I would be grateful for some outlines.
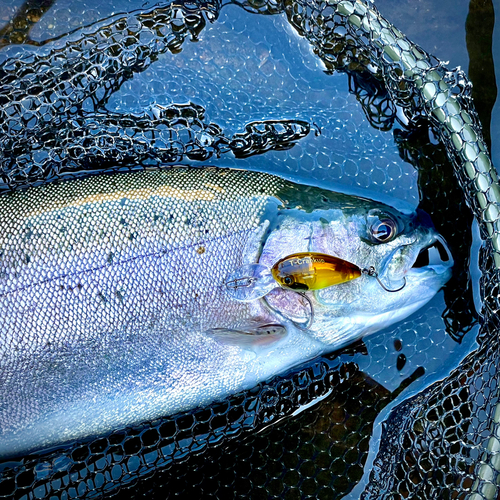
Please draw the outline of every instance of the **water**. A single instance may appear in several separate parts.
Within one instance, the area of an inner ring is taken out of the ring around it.
[[[346,74],[328,75],[307,42],[294,32],[283,15],[267,16],[246,13],[234,4],[223,7],[217,22],[206,26],[195,43],[186,41],[180,54],[165,53],[145,71],[128,80],[110,98],[106,109],[124,114],[139,113],[151,106],[193,102],[206,108],[207,121],[218,123],[227,137],[242,131],[248,122],[273,119],[299,119],[315,123],[321,134],[312,132],[289,151],[274,151],[244,159],[235,159],[229,154],[210,158],[209,164],[274,172],[291,179],[377,199],[404,209],[420,205],[430,212],[439,231],[445,234],[457,261],[457,272],[450,285],[422,310],[395,327],[365,339],[365,347],[345,357],[360,369],[352,370],[349,387],[340,379],[341,388],[319,405],[268,431],[264,438],[258,436],[232,448],[212,451],[208,459],[196,458],[176,467],[150,486],[161,498],[160,484],[168,484],[171,491],[193,492],[198,488],[220,495],[225,491],[237,496],[294,498],[307,495],[329,498],[350,491],[350,484],[361,479],[364,465],[368,469],[374,452],[368,453],[368,442],[376,448],[382,421],[394,404],[446,376],[475,345],[476,323],[479,236],[472,226],[472,218],[462,203],[457,213],[460,191],[455,189],[448,161],[425,141],[411,141],[423,150],[421,182],[414,166],[402,160],[394,138],[402,128],[396,125],[385,131],[372,127],[354,93],[349,92]],[[468,2],[426,0],[418,1],[379,0],[375,3],[384,16],[419,45],[442,60],[449,61],[448,67],[470,67],[465,27],[469,6]],[[31,31],[30,37],[37,42],[58,36],[83,25],[89,25],[112,14],[152,6],[155,2],[87,2],[57,0]],[[500,108],[493,107],[491,123],[492,155],[494,164],[500,164],[499,133]],[[0,20],[9,18],[11,10],[23,2],[0,1]],[[493,100],[485,91],[477,96],[486,117]],[[500,35],[496,29],[493,39],[493,60],[500,58]],[[442,180],[429,180],[435,163],[441,166]],[[364,409],[356,407],[356,399],[366,402]],[[401,383],[412,381],[403,392]],[[216,461],[221,465],[216,471],[211,463]],[[486,78],[476,71],[478,82]],[[478,66],[489,68],[487,59]],[[351,494],[355,499],[360,486]],[[467,275],[469,263],[472,282]]]

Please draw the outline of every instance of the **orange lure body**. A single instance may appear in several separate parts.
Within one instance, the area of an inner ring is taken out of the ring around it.
[[[347,282],[357,278],[361,276],[362,272],[360,268],[354,264],[336,257],[326,254],[311,252],[303,252],[290,255],[280,260],[271,268],[271,272],[275,280],[281,287],[297,291],[320,290],[335,285]]]

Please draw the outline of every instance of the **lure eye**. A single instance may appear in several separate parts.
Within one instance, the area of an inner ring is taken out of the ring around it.
[[[380,243],[385,243],[390,241],[396,236],[397,232],[397,223],[393,219],[386,217],[375,220],[370,229],[373,240]]]
[[[284,284],[289,286],[293,284],[293,280],[290,276],[286,276],[283,280]]]

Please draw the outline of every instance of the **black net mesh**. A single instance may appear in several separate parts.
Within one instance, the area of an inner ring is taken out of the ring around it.
[[[224,60],[214,52],[214,45],[244,32],[238,16],[222,18],[235,6],[206,2],[154,2],[88,9],[75,26],[69,1],[58,10],[58,2],[47,0],[8,7],[5,17],[12,20],[0,32],[0,162],[2,191],[107,170],[138,169],[201,162],[274,170],[296,175],[339,176],[350,186],[372,188],[420,201],[450,243],[457,264],[440,302],[391,330],[331,355],[310,362],[251,390],[206,407],[24,457],[14,457],[1,463],[0,498],[96,498],[104,494],[121,498],[197,496],[271,498],[340,498],[346,495],[367,498],[437,498],[490,499],[498,497],[500,462],[500,409],[498,375],[499,189],[470,95],[470,86],[462,71],[450,71],[383,19],[371,3],[353,0],[264,2],[240,3],[248,17],[281,19],[276,25],[287,38],[298,32],[302,59],[311,71],[347,72],[350,92],[361,105],[358,117],[347,107],[348,98],[334,94],[333,103],[325,104],[324,90],[297,78],[289,88],[278,83],[290,71],[282,59],[273,59],[272,43],[257,36],[250,56],[242,45],[236,64],[244,68],[237,78],[224,74]],[[362,129],[364,116],[374,128],[367,149],[371,159],[360,158],[359,150],[339,161],[331,129],[349,140]],[[466,231],[475,215],[484,242],[479,255],[481,278],[478,284],[482,302],[479,326],[470,274],[472,235]],[[200,104],[202,92],[188,86],[202,75],[195,62],[211,56],[224,81],[217,89],[204,74],[208,104]],[[133,76],[143,74],[153,87],[161,79],[173,84],[172,97],[144,104]],[[202,34],[219,21],[229,28],[218,41]],[[378,133],[393,129],[398,149],[389,151]],[[178,61],[178,74],[170,67],[147,74],[158,60]],[[178,59],[188,40],[207,50]],[[256,86],[265,102],[248,96],[247,83]],[[400,154],[406,165],[387,160]],[[293,67],[295,55],[290,51],[288,65]],[[319,106],[310,105],[312,94]]]
[[[178,52],[187,37],[194,41],[208,20],[216,17],[216,5],[201,6],[170,6],[128,16],[117,16],[89,29],[83,29],[56,42],[49,43],[48,53],[31,54],[6,61],[2,66],[0,101],[2,105],[1,168],[4,189],[36,184],[40,180],[50,180],[67,177],[74,171],[100,171],[107,167],[132,167],[145,162],[150,165],[178,162],[184,159],[203,161],[230,151],[237,157],[259,154],[271,149],[287,149],[309,132],[309,124],[302,121],[281,120],[246,124],[245,131],[226,138],[218,125],[206,122],[204,108],[192,103],[166,106],[156,105],[143,114],[134,116],[112,113],[104,109],[111,95],[136,73],[143,71],[165,51]]]

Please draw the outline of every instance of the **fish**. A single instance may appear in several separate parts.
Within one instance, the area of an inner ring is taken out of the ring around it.
[[[202,406],[251,387],[311,358],[340,348],[406,318],[430,300],[450,278],[453,260],[449,249],[424,212],[401,211],[380,202],[289,181],[274,175],[242,169],[180,167],[98,175],[14,191],[0,197],[0,457],[15,456]],[[374,268],[377,278],[365,273],[352,280],[299,293],[276,282],[264,296],[242,300],[230,276],[255,264],[269,270],[282,259],[305,252],[329,255],[363,269]]]

